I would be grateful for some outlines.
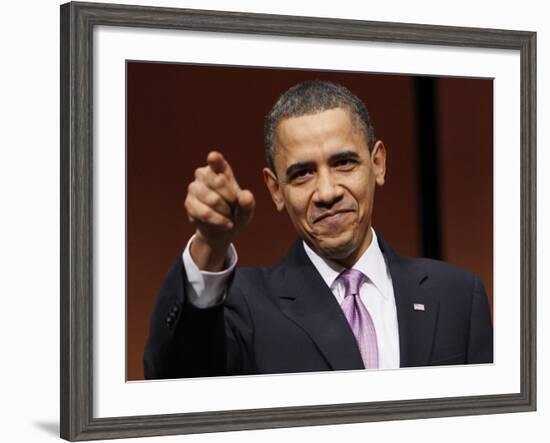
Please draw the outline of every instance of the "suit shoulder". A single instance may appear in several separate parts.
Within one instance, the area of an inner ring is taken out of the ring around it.
[[[431,279],[436,281],[461,282],[468,282],[473,283],[480,278],[478,275],[448,262],[434,259],[419,257],[411,257],[402,255],[393,250],[384,239],[379,236],[379,240],[380,246],[388,264],[392,268],[408,275],[414,276],[420,279]]]
[[[471,278],[475,276],[474,273],[460,267],[451,263],[445,261],[432,259],[428,258],[412,258],[411,260],[418,263],[418,265],[430,270],[452,274],[456,274],[458,276],[468,277]]]
[[[238,267],[235,271],[234,278],[231,286],[231,290],[237,293],[251,304],[255,305],[263,300],[269,299],[274,302],[278,299],[277,294],[284,279],[284,267],[279,263],[268,267]]]
[[[434,282],[450,285],[458,285],[462,286],[466,285],[470,286],[480,281],[479,276],[475,273],[464,269],[456,265],[444,261],[426,258],[406,258],[411,268],[420,275],[424,274],[426,277]]]
[[[266,275],[269,268],[259,267],[237,267],[235,270],[234,282],[241,284],[258,284],[265,281]]]
[[[247,282],[253,284],[268,284],[279,279],[283,276],[288,265],[286,256],[272,265],[268,266],[245,266],[236,268],[235,277],[241,283]]]

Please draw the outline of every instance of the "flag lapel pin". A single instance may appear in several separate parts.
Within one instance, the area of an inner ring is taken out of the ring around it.
[[[416,311],[425,311],[425,306],[424,304],[414,303],[413,305],[413,309]]]

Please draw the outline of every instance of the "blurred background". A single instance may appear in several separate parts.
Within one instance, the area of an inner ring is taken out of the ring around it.
[[[283,257],[297,237],[286,213],[277,213],[264,184],[261,171],[265,164],[263,146],[263,120],[280,94],[294,84],[311,79],[324,79],[345,85],[366,103],[372,118],[377,138],[384,141],[388,154],[386,185],[376,191],[373,228],[400,254],[441,259],[481,275],[493,308],[493,79],[433,77],[342,72],[135,62],[127,62],[127,380],[143,380],[142,355],[148,332],[149,318],[165,274],[181,253],[193,231],[183,207],[187,185],[192,181],[195,168],[204,165],[207,153],[213,149],[221,151],[230,163],[241,187],[251,189],[256,199],[255,217],[235,241],[241,265],[268,266]]]

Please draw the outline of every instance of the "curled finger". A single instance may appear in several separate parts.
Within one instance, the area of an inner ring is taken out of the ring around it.
[[[193,196],[198,200],[215,210],[217,212],[231,219],[232,208],[225,198],[221,194],[209,187],[204,182],[194,181],[188,187],[188,193]]]
[[[205,224],[218,229],[225,230],[229,230],[233,228],[233,223],[229,218],[215,210],[198,199],[193,195],[189,194],[185,202],[185,206],[188,216],[193,222]]]

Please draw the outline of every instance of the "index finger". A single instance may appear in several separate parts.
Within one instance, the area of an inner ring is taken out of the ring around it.
[[[226,173],[229,168],[228,164],[221,153],[215,151],[211,151],[207,157],[207,162],[211,169],[217,174],[222,173]]]

